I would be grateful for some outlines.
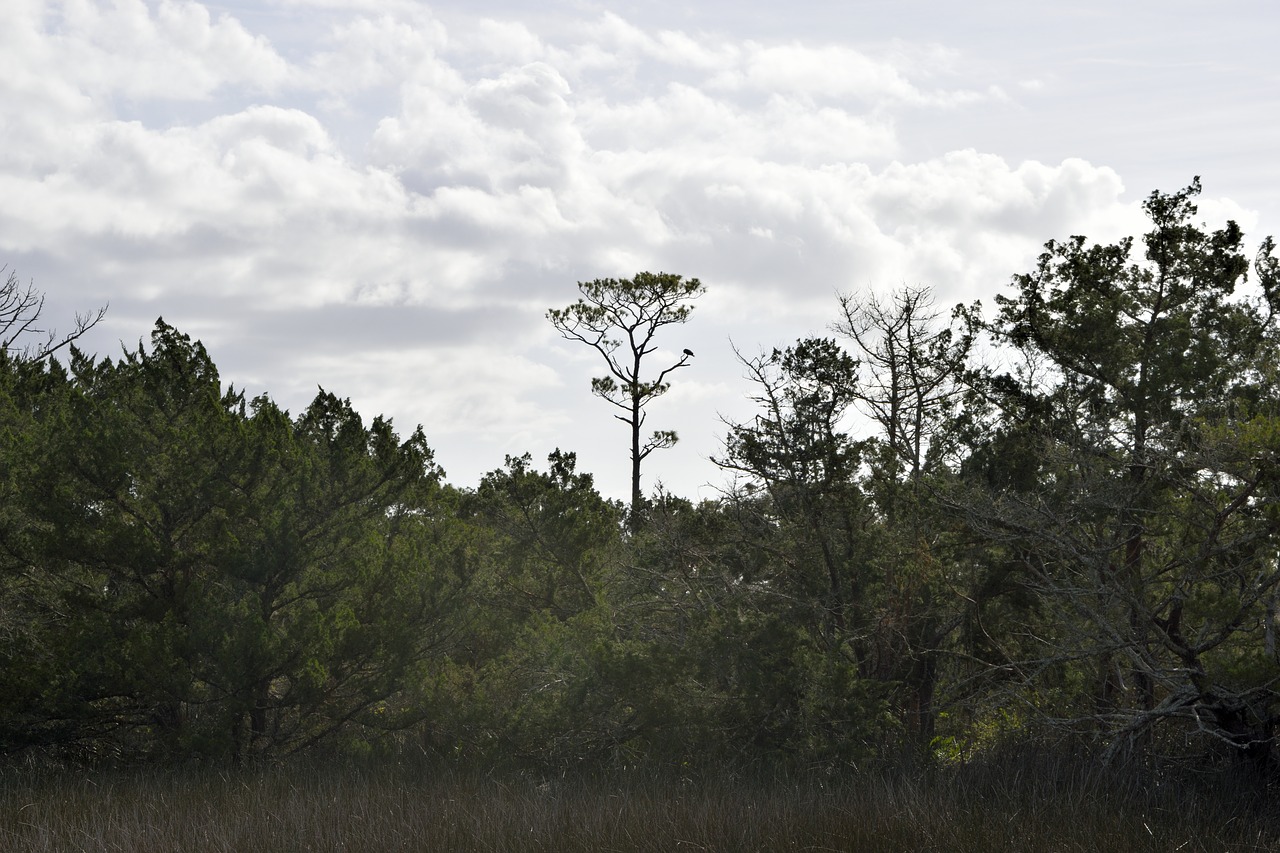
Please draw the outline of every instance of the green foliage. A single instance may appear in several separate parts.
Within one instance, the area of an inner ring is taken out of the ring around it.
[[[295,423],[265,397],[247,404],[240,393],[224,389],[204,347],[160,322],[151,344],[110,363],[74,353],[58,397],[41,399],[34,440],[6,454],[31,474],[8,509],[21,512],[24,536],[9,537],[24,600],[45,654],[44,685],[9,710],[29,717],[29,725],[3,727],[32,744],[82,743],[134,752],[233,756],[300,748],[353,723],[387,724],[385,706],[425,655],[425,644],[447,598],[423,557],[419,518],[431,504],[440,476],[420,430],[403,443],[381,418],[366,427],[347,402],[323,392]]]
[[[1020,564],[1023,582],[1051,605],[1029,633],[1045,638],[1040,652],[1015,664],[1028,679],[1076,668],[1083,701],[1058,701],[1047,712],[1062,718],[1069,707],[1119,754],[1152,745],[1153,727],[1170,725],[1201,732],[1264,765],[1272,761],[1272,730],[1280,708],[1270,624],[1280,580],[1274,552],[1276,427],[1276,316],[1265,300],[1238,291],[1249,269],[1236,223],[1210,233],[1193,224],[1198,181],[1177,194],[1152,193],[1144,206],[1153,226],[1143,239],[1143,260],[1135,261],[1133,241],[1089,247],[1083,237],[1048,244],[1034,272],[1015,277],[1016,296],[998,298],[999,316],[987,329],[1039,372],[991,377],[986,387],[999,412],[995,422],[999,442],[1017,441],[1022,472],[1014,479],[988,478],[987,499],[969,494],[966,510],[979,534],[1006,545]],[[1268,241],[1256,264],[1266,299],[1273,267]],[[1001,464],[994,455],[981,462],[989,470]]]
[[[535,470],[528,455],[507,458],[505,468],[487,474],[474,492],[461,494],[456,511],[466,530],[473,572],[466,637],[455,661],[461,665],[454,689],[462,691],[451,719],[437,720],[436,725],[470,741],[461,748],[473,751],[473,759],[499,763],[564,763],[599,758],[628,737],[628,713],[609,672],[609,594],[618,570],[622,507],[599,496],[590,475],[577,472],[575,455],[557,450],[548,456],[548,471]]]
[[[572,453],[556,450],[540,471],[528,455],[510,457],[472,490],[446,486],[420,428],[402,438],[383,417],[366,423],[346,400],[324,391],[298,416],[224,386],[205,347],[159,321],[148,346],[100,361],[71,349],[65,365],[7,335],[0,354],[0,752],[34,749],[88,759],[254,759],[323,746],[349,758],[420,753],[445,763],[545,772],[573,767],[820,768],[825,772],[902,761],[968,767],[1014,747],[1049,744],[1155,767],[1170,754],[1203,767],[1207,758],[1273,775],[1280,710],[1280,568],[1274,548],[1280,529],[1280,263],[1268,238],[1249,267],[1240,228],[1195,225],[1198,185],[1146,199],[1152,229],[1140,239],[1091,246],[1083,236],[1052,242],[986,321],[975,304],[941,324],[925,289],[905,289],[886,299],[842,297],[835,338],[810,337],[745,360],[758,414],[729,428],[720,462],[737,481],[716,501],[640,494],[640,461],[677,438],[669,429],[640,441],[647,409],[692,351],[651,376],[640,373],[662,327],[687,321],[702,284],[664,273],[580,283],[580,300],[547,316],[564,337],[596,348],[609,370],[591,384],[632,430],[632,505],[603,499]],[[20,318],[40,306],[11,286]],[[974,363],[982,344],[994,368]]]

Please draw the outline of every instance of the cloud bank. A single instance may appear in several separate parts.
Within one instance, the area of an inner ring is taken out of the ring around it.
[[[70,309],[111,302],[111,313],[96,339],[104,354],[144,336],[157,315],[204,339],[228,379],[299,409],[322,384],[369,414],[391,414],[404,431],[421,421],[454,481],[466,485],[509,453],[575,448],[609,493],[625,494],[624,437],[586,390],[599,365],[555,336],[542,314],[575,298],[575,281],[658,269],[701,278],[710,290],[673,352],[697,339],[698,368],[655,407],[654,419],[679,430],[685,441],[649,469],[684,494],[715,478],[707,458],[722,432],[717,414],[741,412],[745,390],[728,344],[773,346],[826,327],[840,291],[926,283],[945,301],[987,298],[1025,265],[1046,238],[1079,232],[1104,239],[1141,225],[1116,171],[1080,158],[1013,162],[957,134],[941,155],[913,159],[906,128],[945,128],[974,111],[1001,110],[1040,90],[1019,80],[960,77],[953,50],[932,43],[859,46],[782,37],[774,42],[648,26],[609,12],[542,19],[441,13],[416,3],[296,2],[243,7],[187,1],[11,0],[0,13],[0,51],[12,71],[0,78],[0,259],[51,293],[51,306]]]

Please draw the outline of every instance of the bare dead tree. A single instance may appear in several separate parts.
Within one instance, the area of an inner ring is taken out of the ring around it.
[[[971,335],[941,325],[928,288],[902,288],[885,301],[873,296],[860,299],[851,294],[840,296],[842,317],[832,329],[853,343],[862,368],[857,394],[859,406],[878,424],[892,467],[909,482],[918,481],[931,455],[940,455],[939,440],[945,432],[948,414],[963,393],[962,377],[974,343]]]
[[[45,295],[36,289],[32,283],[23,286],[14,271],[9,271],[7,278],[0,288],[0,353],[30,360],[43,359],[68,346],[83,336],[106,316],[106,306],[84,314],[76,313],[71,331],[60,335],[55,329],[45,327],[40,323],[45,303]],[[7,269],[0,267],[0,275]]]

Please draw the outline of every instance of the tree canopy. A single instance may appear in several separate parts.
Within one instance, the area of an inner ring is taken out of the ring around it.
[[[640,491],[640,461],[676,439],[668,430],[641,441],[647,408],[696,350],[678,340],[661,368],[644,374],[663,328],[686,322],[703,285],[666,273],[580,283],[580,300],[547,316],[565,338],[593,347],[608,366],[591,390],[615,406],[632,434],[632,504],[605,499],[570,450],[511,456],[472,487],[447,484],[421,427],[404,434],[324,389],[297,415],[226,385],[205,346],[160,320],[148,341],[112,360],[81,352],[67,335],[31,347],[40,300],[21,295],[0,361],[0,754],[86,761],[249,761],[305,750],[426,755],[452,765],[546,767],[708,762],[846,770],[879,761],[957,762],[1008,743],[1059,746],[1142,767],[1223,765],[1271,778],[1277,769],[1280,488],[1280,267],[1268,238],[1250,260],[1240,227],[1196,224],[1198,184],[1147,197],[1145,235],[1100,246],[1081,236],[1050,240],[1030,271],[1014,276],[989,317],[976,303],[945,317],[924,288],[840,297],[830,332],[741,357],[756,414],[726,425],[719,461],[733,481],[712,501]]]

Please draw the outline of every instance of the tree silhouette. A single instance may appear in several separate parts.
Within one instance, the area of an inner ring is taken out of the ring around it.
[[[688,302],[701,296],[706,290],[697,278],[685,279],[675,274],[640,272],[631,279],[598,279],[577,284],[582,297],[566,308],[548,310],[547,317],[565,339],[587,344],[600,353],[607,365],[608,375],[591,379],[592,393],[624,411],[614,416],[628,425],[631,433],[631,507],[634,525],[644,502],[641,487],[641,462],[657,449],[672,447],[679,438],[674,430],[657,430],[644,442],[640,434],[646,418],[645,406],[670,389],[666,379],[675,370],[686,365],[693,352],[685,348],[682,357],[647,381],[641,378],[643,359],[655,351],[654,337],[662,327],[686,322],[693,308]]]

